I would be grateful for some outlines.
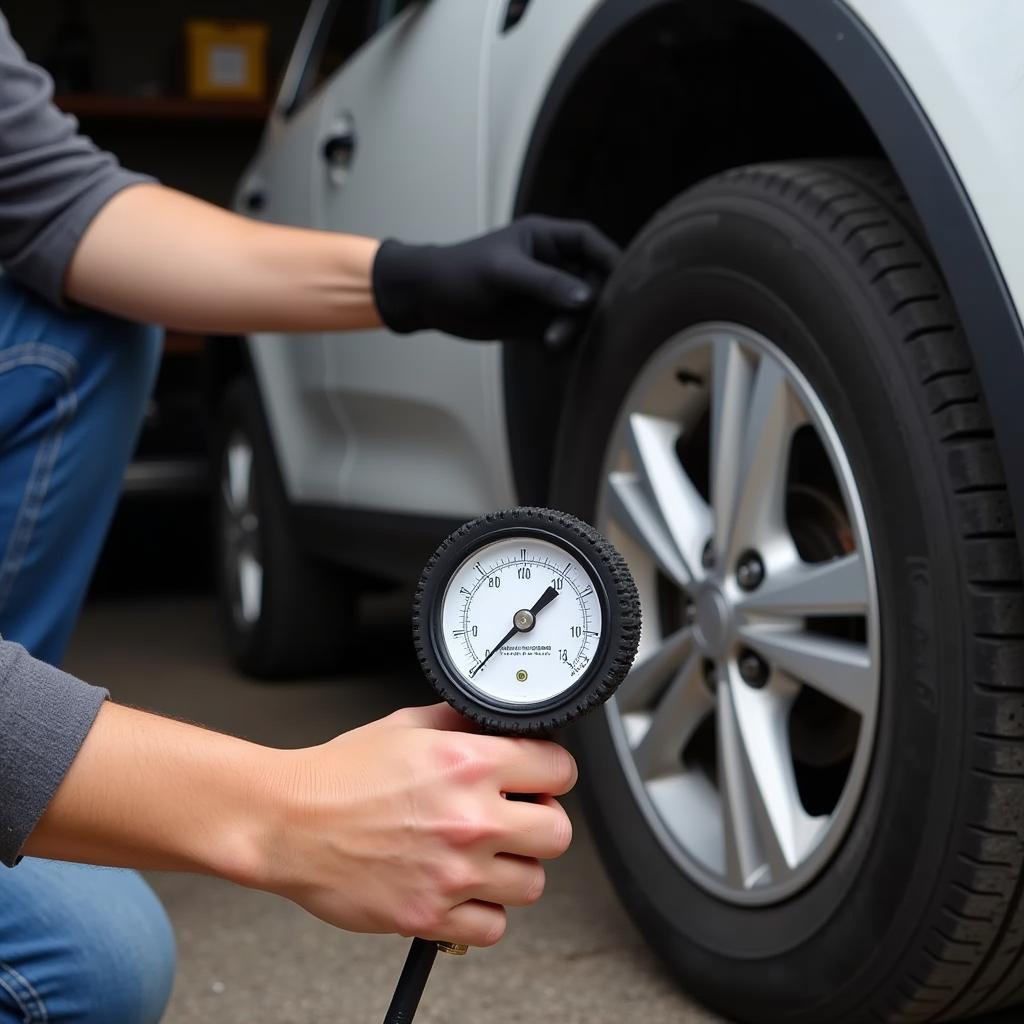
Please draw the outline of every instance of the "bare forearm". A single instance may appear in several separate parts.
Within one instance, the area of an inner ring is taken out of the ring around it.
[[[345,330],[380,326],[371,286],[371,269],[379,242],[366,238],[254,222],[160,185],[139,185],[120,192],[96,216],[75,252],[66,277],[66,295],[75,302],[133,319],[180,329],[212,332]]]
[[[448,706],[408,709],[309,749],[274,750],[110,703],[104,705],[78,754],[23,850],[30,855],[110,865],[205,872],[287,897],[328,922],[359,931],[394,931],[479,945],[495,943],[505,928],[504,904],[527,905],[541,896],[544,875],[537,859],[561,855],[572,837],[569,819],[550,795],[528,804],[504,799],[507,793],[561,794],[573,786],[576,766],[565,752],[545,741],[507,739],[461,732],[466,723]]]
[[[271,769],[277,752],[231,737],[107,702],[102,709],[68,773],[23,850],[29,855],[107,865],[204,872],[258,885],[265,834],[273,820],[275,772]]]

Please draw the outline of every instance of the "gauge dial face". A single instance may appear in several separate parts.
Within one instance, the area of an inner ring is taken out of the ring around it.
[[[593,578],[577,556],[559,545],[536,537],[505,537],[480,547],[462,562],[446,586],[441,613],[442,645],[464,688],[508,704],[535,704],[548,701],[577,686],[599,650],[603,624],[601,605]]]

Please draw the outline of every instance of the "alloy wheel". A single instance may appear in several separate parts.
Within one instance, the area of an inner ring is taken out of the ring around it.
[[[878,601],[864,513],[848,459],[823,406],[797,367],[768,339],[741,324],[711,323],[689,328],[658,349],[627,394],[612,436],[599,495],[598,526],[621,548],[638,582],[644,609],[643,637],[635,666],[606,710],[618,754],[637,801],[663,847],[698,885],[732,903],[762,905],[784,900],[810,883],[842,844],[868,775],[880,697]]]
[[[252,445],[244,435],[235,433],[226,447],[222,470],[221,495],[224,572],[229,591],[233,616],[240,628],[249,629],[258,622],[262,608],[263,568],[260,549],[259,518],[254,490]]]

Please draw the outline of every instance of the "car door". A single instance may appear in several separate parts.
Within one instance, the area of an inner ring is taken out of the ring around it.
[[[372,36],[330,76],[315,98],[320,134],[311,194],[313,223],[321,228],[417,242],[443,242],[467,237],[486,228],[481,174],[483,90],[496,6],[481,0],[381,0],[370,10]],[[348,508],[434,515],[469,515],[513,501],[504,429],[499,345],[470,345],[433,332],[400,338],[381,330],[324,336],[325,388],[340,433],[345,439],[345,454],[334,469],[332,502]]]
[[[313,192],[321,173],[321,126],[318,103],[323,78],[333,65],[358,50],[372,34],[372,18],[380,0],[311,0],[271,113],[260,148],[237,188],[234,207],[248,216],[276,223],[307,227],[314,225]],[[348,441],[339,424],[325,386],[326,370],[323,335],[312,333],[258,332],[248,335],[248,346],[288,497],[296,503],[332,502],[337,494],[338,466],[343,464]]]

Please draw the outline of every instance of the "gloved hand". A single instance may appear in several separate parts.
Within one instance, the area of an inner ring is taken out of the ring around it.
[[[620,250],[596,228],[586,223],[529,215],[495,232],[453,245],[409,245],[390,239],[381,244],[373,268],[373,290],[382,321],[392,330],[402,334],[429,328],[473,340],[543,340],[554,349],[563,346],[582,330],[589,311],[620,256]]]

